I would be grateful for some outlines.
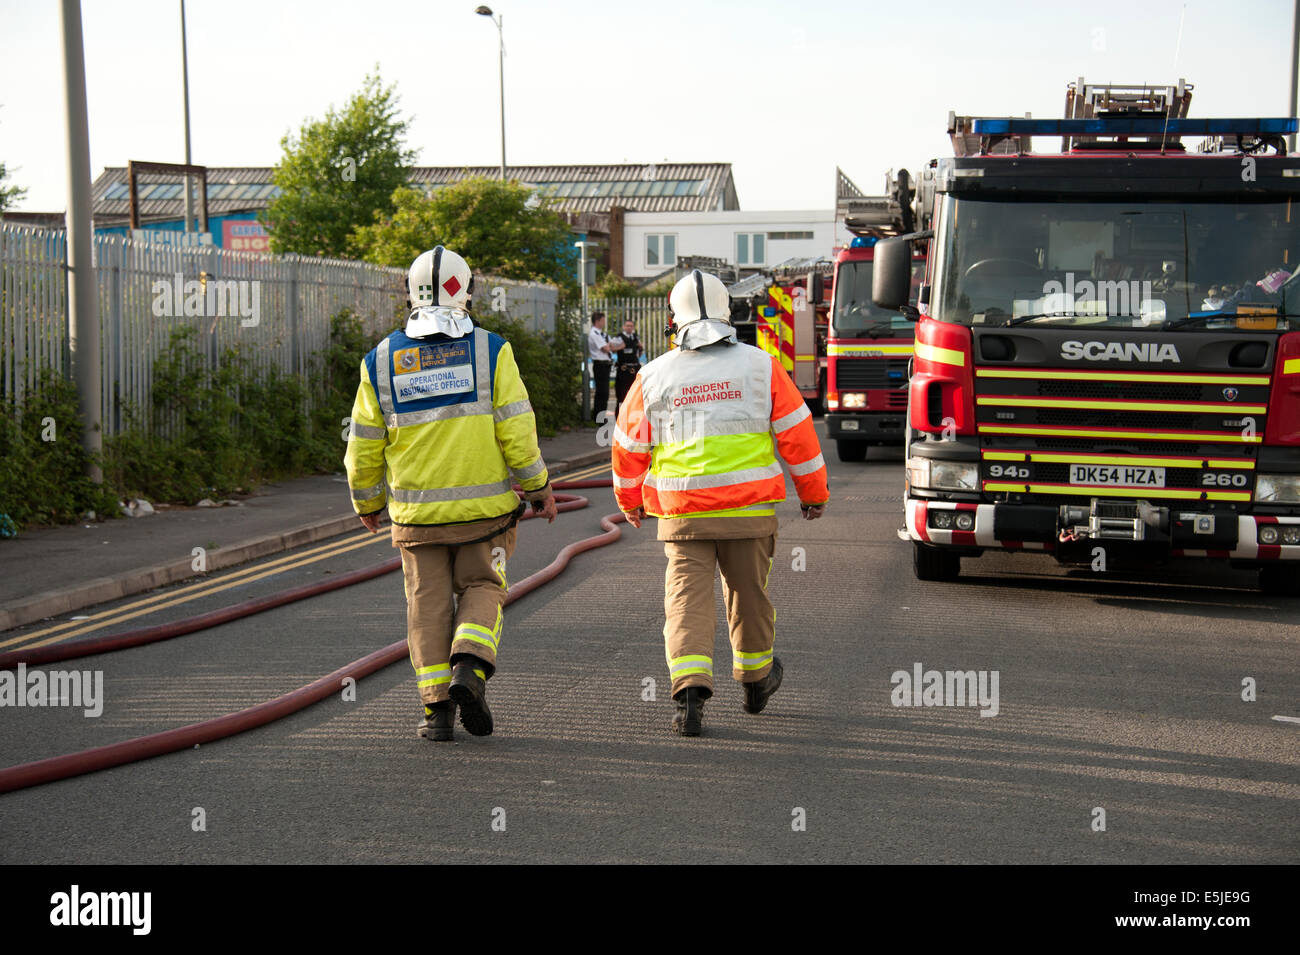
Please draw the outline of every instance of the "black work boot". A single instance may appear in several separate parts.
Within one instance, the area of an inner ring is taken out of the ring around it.
[[[674,697],[676,704],[676,711],[672,723],[673,731],[684,736],[700,736],[702,729],[702,716],[704,703],[712,693],[704,687],[692,686],[679,691]]]
[[[485,663],[471,656],[465,656],[454,664],[448,693],[460,711],[460,722],[471,735],[480,736],[490,735],[493,730],[493,719],[485,699]]]
[[[452,741],[456,705],[453,701],[448,700],[424,705],[425,719],[420,725],[418,731],[420,736],[431,741]]]
[[[774,657],[772,666],[768,674],[760,680],[743,684],[744,694],[744,700],[742,707],[746,713],[760,713],[765,707],[769,698],[777,691],[781,684],[783,676],[783,669],[779,658]]]

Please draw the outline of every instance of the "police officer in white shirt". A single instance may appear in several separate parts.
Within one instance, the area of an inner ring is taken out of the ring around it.
[[[593,422],[600,424],[599,413],[608,409],[611,362],[611,354],[615,350],[604,330],[606,318],[602,311],[594,311],[591,316],[592,327],[588,336],[589,357],[593,365],[594,393],[592,413]]]

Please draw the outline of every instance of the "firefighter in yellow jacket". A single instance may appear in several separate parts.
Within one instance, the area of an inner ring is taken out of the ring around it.
[[[619,412],[612,453],[616,499],[636,528],[647,515],[658,518],[658,534],[668,558],[665,589],[665,642],[676,712],[672,726],[681,735],[701,734],[703,703],[713,694],[714,576],[720,568],[732,647],[732,676],[743,684],[744,711],[758,714],[782,682],[782,661],[774,656],[775,614],[767,590],[778,524],[774,505],[785,498],[785,479],[777,455],[785,460],[807,520],[821,517],[828,500],[827,473],[809,411],[799,391],[774,357],[738,341],[730,323],[729,294],[719,278],[695,270],[672,289],[669,304],[678,347],[641,368]]]
[[[413,309],[403,330],[393,332],[365,357],[361,369],[345,463],[354,507],[366,527],[376,533],[385,506],[392,523],[392,540],[402,557],[408,613],[408,643],[425,717],[418,733],[429,740],[451,741],[456,707],[463,727],[472,735],[489,735],[494,727],[484,688],[496,668],[507,582],[505,564],[515,548],[517,521],[527,506],[511,487],[517,481],[535,510],[553,522],[557,510],[538,444],[534,415],[508,341],[473,324],[468,312],[473,276],[463,257],[440,246],[417,257],[409,272],[408,287]]]

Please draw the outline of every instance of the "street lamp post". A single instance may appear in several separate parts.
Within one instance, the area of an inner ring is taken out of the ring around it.
[[[185,149],[184,161],[187,166],[192,163],[189,97],[185,2],[181,0],[180,5],[182,52]],[[191,224],[194,219],[193,202],[193,181],[187,173],[183,178],[184,186],[184,232],[189,233],[192,228]]]
[[[587,259],[587,249],[588,243],[584,241],[577,241],[573,245],[580,250],[579,274],[581,294],[581,319],[579,324],[580,330],[590,318],[588,312]],[[582,407],[583,418],[585,422],[591,412],[591,402],[592,398],[589,388],[589,375],[594,375],[594,367],[590,362],[585,337],[583,343]]]
[[[501,149],[500,177],[503,183],[506,177],[505,126],[504,103],[504,48],[502,24],[504,16],[499,14],[494,16],[491,8],[485,5],[480,5],[475,9],[476,14],[489,17],[496,26],[499,34],[499,79],[500,101]]]

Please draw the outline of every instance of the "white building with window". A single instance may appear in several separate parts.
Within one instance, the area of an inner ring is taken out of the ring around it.
[[[743,268],[761,268],[795,257],[828,256],[837,245],[847,244],[852,238],[836,220],[834,209],[806,211],[752,211],[726,210],[679,212],[626,212],[623,225],[623,275],[629,279],[648,278],[672,268],[679,256],[702,256],[722,259]]]

